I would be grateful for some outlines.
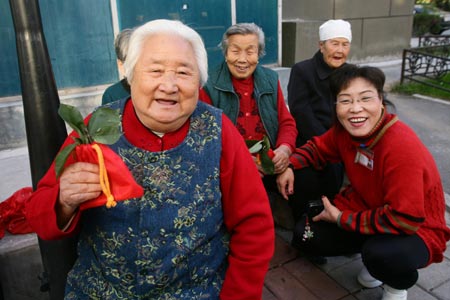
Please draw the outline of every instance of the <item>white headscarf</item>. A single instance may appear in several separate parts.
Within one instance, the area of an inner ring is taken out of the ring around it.
[[[319,35],[320,41],[323,41],[334,38],[347,38],[350,43],[352,39],[352,36],[351,27],[350,23],[341,19],[336,19],[338,20],[329,20],[322,24],[319,29]]]

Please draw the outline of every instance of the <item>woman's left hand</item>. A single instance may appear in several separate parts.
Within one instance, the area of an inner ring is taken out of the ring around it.
[[[289,195],[292,195],[294,191],[294,181],[295,179],[293,170],[289,168],[286,168],[284,172],[278,175],[276,180],[278,189],[284,199],[289,200]]]
[[[332,223],[337,223],[338,218],[341,212],[338,208],[333,205],[326,196],[322,196],[322,201],[324,205],[324,207],[323,211],[312,219],[314,222],[319,221],[324,221]]]
[[[274,164],[274,173],[277,174],[284,172],[289,165],[289,158],[291,154],[291,151],[288,146],[284,145],[280,145],[278,148],[273,151],[274,152],[274,156],[272,160]]]

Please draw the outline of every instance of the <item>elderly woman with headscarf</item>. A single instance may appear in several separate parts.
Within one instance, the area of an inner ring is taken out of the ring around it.
[[[263,283],[274,248],[274,228],[265,190],[257,170],[244,142],[234,126],[221,111],[198,100],[199,87],[207,81],[207,56],[201,37],[192,29],[177,21],[155,20],[138,27],[131,36],[128,54],[124,67],[131,89],[131,97],[107,105],[121,111],[123,135],[110,147],[128,167],[134,178],[144,189],[144,196],[119,202],[112,209],[103,206],[82,210],[79,206],[98,196],[102,191],[99,181],[99,168],[97,164],[77,162],[66,167],[60,177],[55,177],[54,164],[43,178],[27,206],[28,219],[41,239],[56,239],[80,233],[78,245],[78,258],[68,276],[65,299],[220,299],[261,299]],[[76,134],[72,133],[65,144],[72,143]]]
[[[314,136],[319,136],[324,133],[333,125],[334,104],[329,85],[329,79],[334,70],[338,69],[345,64],[350,51],[352,39],[351,26],[349,22],[340,19],[336,20],[332,19],[325,22],[319,27],[319,49],[312,58],[296,63],[291,69],[288,85],[288,102],[290,111],[295,120],[298,131],[296,146],[301,146]],[[309,200],[317,199],[321,195],[334,196],[339,190],[343,181],[343,169],[341,164],[329,164],[321,170],[316,170],[309,168],[296,171],[296,193],[288,198],[296,220],[305,212]]]

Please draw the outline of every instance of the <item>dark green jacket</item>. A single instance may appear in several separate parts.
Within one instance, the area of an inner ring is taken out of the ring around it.
[[[276,145],[278,133],[278,111],[277,107],[278,87],[278,75],[275,71],[262,67],[258,65],[253,75],[254,79],[254,88],[253,95],[256,101],[263,125],[268,135],[272,148]],[[203,88],[209,96],[212,102],[213,106],[220,108],[231,120],[235,125],[237,121],[239,110],[239,97],[234,90],[232,83],[231,76],[227,65],[224,61],[222,64],[210,72],[208,81]]]

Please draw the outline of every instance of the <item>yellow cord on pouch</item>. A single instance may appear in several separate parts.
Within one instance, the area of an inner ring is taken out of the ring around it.
[[[107,171],[104,162],[103,154],[101,148],[96,144],[92,144],[92,148],[96,151],[98,158],[100,173],[99,175],[100,179],[100,183],[102,190],[105,195],[107,199],[106,206],[108,208],[115,207],[117,204],[111,192],[110,187]]]

